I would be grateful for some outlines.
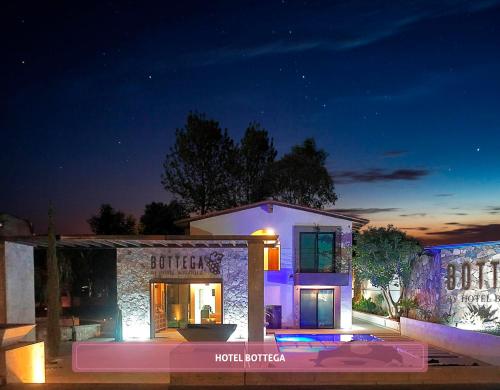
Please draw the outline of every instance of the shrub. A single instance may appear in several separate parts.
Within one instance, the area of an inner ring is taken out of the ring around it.
[[[359,311],[373,314],[382,315],[387,315],[387,311],[381,306],[371,300],[371,298],[366,299],[365,297],[361,297],[360,301],[354,302],[353,303],[353,309]]]
[[[399,310],[404,316],[408,317],[409,313],[410,310],[417,309],[420,307],[416,298],[401,298],[399,302]]]
[[[383,295],[380,293],[374,297],[374,300],[375,304],[382,308],[383,308],[385,303],[385,299]]]

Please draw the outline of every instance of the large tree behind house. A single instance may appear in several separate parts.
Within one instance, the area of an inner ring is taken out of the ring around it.
[[[188,211],[203,215],[210,211],[222,209],[236,205],[235,192],[234,171],[237,165],[237,151],[233,141],[229,136],[226,130],[222,130],[218,122],[207,118],[203,114],[189,113],[184,127],[176,130],[175,142],[166,157],[164,164],[164,172],[162,176],[162,183],[167,191],[171,192],[180,198],[185,205]]]
[[[93,216],[87,221],[89,224],[94,234],[105,235],[128,235],[135,234],[136,230],[136,222],[133,216],[124,214],[123,212],[115,210],[110,204],[102,204],[98,213],[99,214]]]
[[[337,199],[334,186],[334,182],[325,165],[328,154],[323,150],[317,148],[314,139],[309,138],[304,141],[302,145],[297,145],[293,147],[290,153],[284,155],[280,160],[276,162],[273,170],[274,176],[274,198],[280,200],[294,204],[318,208],[322,208],[326,206],[332,206]]]

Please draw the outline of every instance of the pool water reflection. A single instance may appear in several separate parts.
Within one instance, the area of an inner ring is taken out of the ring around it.
[[[358,341],[365,342],[370,342],[383,341],[379,338],[370,334],[275,334],[275,339],[279,348],[280,352],[314,352],[338,348],[331,343],[346,342],[354,342]]]

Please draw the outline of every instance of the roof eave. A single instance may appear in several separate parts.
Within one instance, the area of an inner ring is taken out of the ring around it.
[[[360,228],[369,223],[369,220],[363,218],[351,216],[314,208],[273,200],[267,200],[250,204],[213,212],[204,215],[200,215],[175,221],[176,226],[187,227],[190,222],[196,221],[233,213],[261,206],[266,204],[270,204],[295,209],[327,216],[351,221],[353,223],[353,227]]]

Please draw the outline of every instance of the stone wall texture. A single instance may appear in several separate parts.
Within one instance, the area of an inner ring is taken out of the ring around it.
[[[416,318],[444,323],[465,329],[482,330],[492,330],[500,328],[500,285],[498,277],[500,273],[500,243],[485,244],[434,250],[423,256],[414,264],[410,285],[410,295],[418,299],[420,306]],[[496,288],[493,282],[496,275]],[[494,267],[498,270],[494,276]],[[480,277],[482,263],[482,277]]]
[[[237,324],[237,328],[232,338],[248,338],[248,249],[238,249],[226,250],[222,265],[223,301],[223,322],[230,324]]]
[[[248,331],[248,259],[247,248],[125,248],[117,250],[117,295],[118,305],[122,312],[123,335],[125,339],[144,338],[150,338],[150,282],[154,279],[192,279],[209,277],[221,280],[223,291],[223,322],[237,324],[237,329],[233,337],[247,337]],[[206,268],[200,274],[186,275],[171,273],[159,274],[151,267],[151,256],[155,256],[157,260],[162,256],[166,258],[170,256],[175,259],[194,256],[197,260],[200,256],[210,256],[215,253],[223,254],[220,266],[220,274],[214,274]]]
[[[413,265],[409,287],[409,296],[416,298],[421,309],[416,313],[419,319],[436,321],[440,318],[439,305],[438,305],[441,294],[441,289],[442,279],[446,276],[442,271],[438,253],[434,255],[430,253],[421,256],[415,261]]]

